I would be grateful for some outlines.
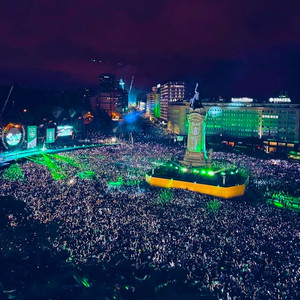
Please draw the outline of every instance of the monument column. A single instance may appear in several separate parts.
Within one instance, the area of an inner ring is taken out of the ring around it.
[[[188,133],[188,140],[186,153],[184,157],[183,164],[193,167],[197,167],[206,166],[207,154],[206,156],[205,135],[205,117],[206,113],[204,108],[199,100],[199,94],[197,91],[197,84],[195,91],[195,95],[191,100],[191,104],[190,113],[188,116],[188,122],[189,126]]]

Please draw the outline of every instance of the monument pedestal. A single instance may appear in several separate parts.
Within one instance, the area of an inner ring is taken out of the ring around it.
[[[191,108],[188,117],[189,126],[188,137],[187,149],[183,160],[181,163],[189,167],[205,167],[207,164],[207,160],[205,142],[205,111],[203,107],[200,107],[195,109]]]
[[[181,163],[189,167],[205,167],[206,165],[206,160],[204,156],[204,153],[196,152],[192,152],[187,150],[183,161],[181,161]]]

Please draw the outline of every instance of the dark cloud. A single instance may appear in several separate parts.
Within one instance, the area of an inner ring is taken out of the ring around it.
[[[285,1],[281,0],[248,1],[164,0],[99,1],[93,0],[2,0],[0,4],[0,83],[18,82],[35,86],[41,85],[58,86],[72,87],[95,84],[100,72],[113,72],[129,81],[132,75],[135,74],[135,84],[147,88],[156,83],[171,79],[176,79],[201,82],[203,92],[208,96],[245,94],[260,97],[286,88],[297,97],[300,97],[298,79],[300,39],[300,13],[298,0]],[[91,63],[90,58],[105,61],[106,63]]]

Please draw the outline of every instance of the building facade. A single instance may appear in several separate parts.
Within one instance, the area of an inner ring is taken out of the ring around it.
[[[274,152],[283,148],[294,149],[299,144],[300,134],[299,130],[300,114],[300,105],[291,103],[290,99],[286,97],[270,98],[268,102],[258,103],[253,101],[245,101],[232,99],[231,103],[204,103],[207,111],[207,135],[229,137],[241,139],[250,138],[258,138],[264,141],[266,152]],[[277,101],[272,100],[277,99]]]
[[[106,73],[100,74],[99,79],[98,93],[90,98],[91,108],[93,113],[97,113],[99,110],[104,111],[108,114],[114,119],[118,119],[120,117],[125,113],[128,106],[128,94],[127,90],[120,86],[119,81],[115,79],[115,77],[113,74]]]
[[[155,105],[156,99],[155,101],[156,97],[156,87],[152,87],[152,91],[148,93],[147,92],[146,98],[147,96],[147,106],[146,110],[149,114],[154,115]]]
[[[168,118],[168,104],[172,102],[181,101],[183,101],[185,97],[185,83],[183,82],[171,81],[160,86],[160,118],[167,122]]]
[[[187,135],[188,133],[188,124],[187,117],[189,113],[190,106],[190,102],[173,102],[168,104],[168,119],[167,126],[168,130],[176,134],[181,135]]]
[[[291,150],[299,148],[300,134],[299,124],[300,122],[300,105],[291,103],[289,98],[284,97],[282,98],[270,98],[268,102],[259,103],[250,98],[234,98],[229,102],[203,102],[206,112],[206,135],[222,137],[225,139],[244,139],[255,138],[263,140],[266,152],[275,152],[279,150]],[[181,107],[185,104],[175,103],[169,107],[168,129],[177,134],[187,134],[187,130],[183,126],[187,120],[188,111],[184,111]],[[272,99],[278,99],[274,102]]]
[[[153,86],[152,89],[153,90],[149,93],[147,93],[147,112],[148,112],[153,116],[157,118],[160,118],[161,114],[160,101],[160,84],[156,85],[158,86]]]

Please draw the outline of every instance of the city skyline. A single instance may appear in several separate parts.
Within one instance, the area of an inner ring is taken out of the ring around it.
[[[173,80],[186,81],[187,90],[192,90],[195,82],[199,82],[200,94],[207,97],[253,96],[259,98],[267,98],[286,90],[295,102],[299,102],[300,94],[298,87],[297,71],[300,63],[299,56],[300,47],[298,2],[268,1],[258,3],[234,1],[227,3],[220,1],[209,3],[202,1],[153,1],[149,2],[139,1],[106,3],[76,0],[71,2],[47,1],[30,3],[13,1],[0,3],[0,17],[4,29],[1,33],[0,85],[10,85],[16,82],[21,85],[39,88],[56,89],[74,89],[84,86],[95,86],[100,73],[110,72],[121,78],[129,85],[131,77],[135,75],[135,86],[146,91],[150,90],[153,85]]]

